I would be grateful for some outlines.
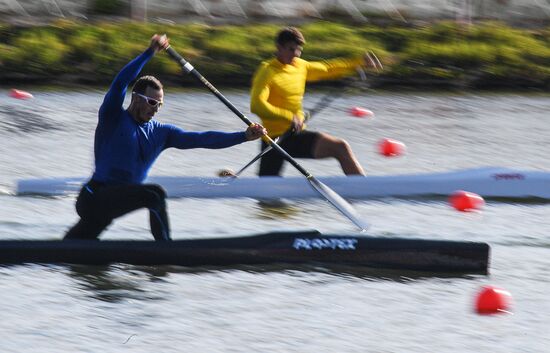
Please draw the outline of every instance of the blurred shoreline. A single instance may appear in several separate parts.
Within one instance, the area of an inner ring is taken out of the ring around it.
[[[550,28],[532,29],[521,29],[498,22],[481,22],[473,24],[454,21],[445,21],[413,25],[394,24],[386,26],[368,24],[360,25],[323,21],[314,21],[299,26],[308,40],[302,57],[307,60],[318,60],[362,55],[365,49],[373,50],[384,64],[385,70],[379,73],[369,72],[368,87],[381,89],[466,90],[524,90],[547,91],[550,87]],[[239,25],[173,24],[145,23],[132,21],[95,23],[67,20],[59,20],[43,26],[0,25],[0,86],[22,85],[45,86],[105,86],[126,63],[145,49],[152,33],[166,33],[170,36],[173,46],[211,82],[223,87],[247,88],[256,69],[262,60],[271,59],[274,51],[273,37],[283,24],[271,23]],[[165,82],[185,87],[199,86],[191,77],[182,75],[179,66],[166,55],[159,54],[145,67],[143,73],[157,76]]]

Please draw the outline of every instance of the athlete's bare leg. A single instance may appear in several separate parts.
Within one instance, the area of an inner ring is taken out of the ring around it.
[[[328,158],[336,158],[339,162],[343,171],[347,175],[365,175],[365,173],[355,156],[349,144],[344,140],[325,133],[321,133],[314,147],[313,155],[315,159]]]

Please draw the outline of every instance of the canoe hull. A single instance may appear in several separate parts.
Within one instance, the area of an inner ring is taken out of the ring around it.
[[[489,247],[486,243],[399,238],[379,238],[364,236],[342,235],[323,235],[318,232],[283,232],[241,237],[189,240],[178,240],[166,243],[149,241],[28,241],[21,240],[0,241],[0,264],[38,263],[51,264],[67,263],[74,264],[101,265],[112,263],[123,263],[141,265],[215,266],[257,265],[278,263],[293,264],[340,265],[381,269],[458,273],[487,273],[489,264]]]

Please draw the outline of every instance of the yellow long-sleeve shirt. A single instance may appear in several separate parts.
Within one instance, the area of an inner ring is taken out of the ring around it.
[[[284,64],[275,58],[261,64],[254,76],[251,91],[251,111],[260,117],[263,125],[271,137],[279,136],[289,129],[294,115],[304,120],[304,113],[302,107],[302,103],[306,82],[327,79],[331,79],[350,75],[356,67],[363,64],[363,58],[351,59],[335,59],[318,62],[310,62],[296,57],[291,64]]]

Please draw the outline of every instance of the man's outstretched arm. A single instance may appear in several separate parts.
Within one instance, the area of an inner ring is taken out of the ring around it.
[[[134,80],[135,80],[147,62],[160,50],[168,46],[168,41],[164,35],[162,36],[155,34],[152,38],[149,48],[135,58],[124,67],[115,77],[105,97],[100,110],[100,117],[110,113],[115,113],[122,110],[122,107],[129,84]]]

